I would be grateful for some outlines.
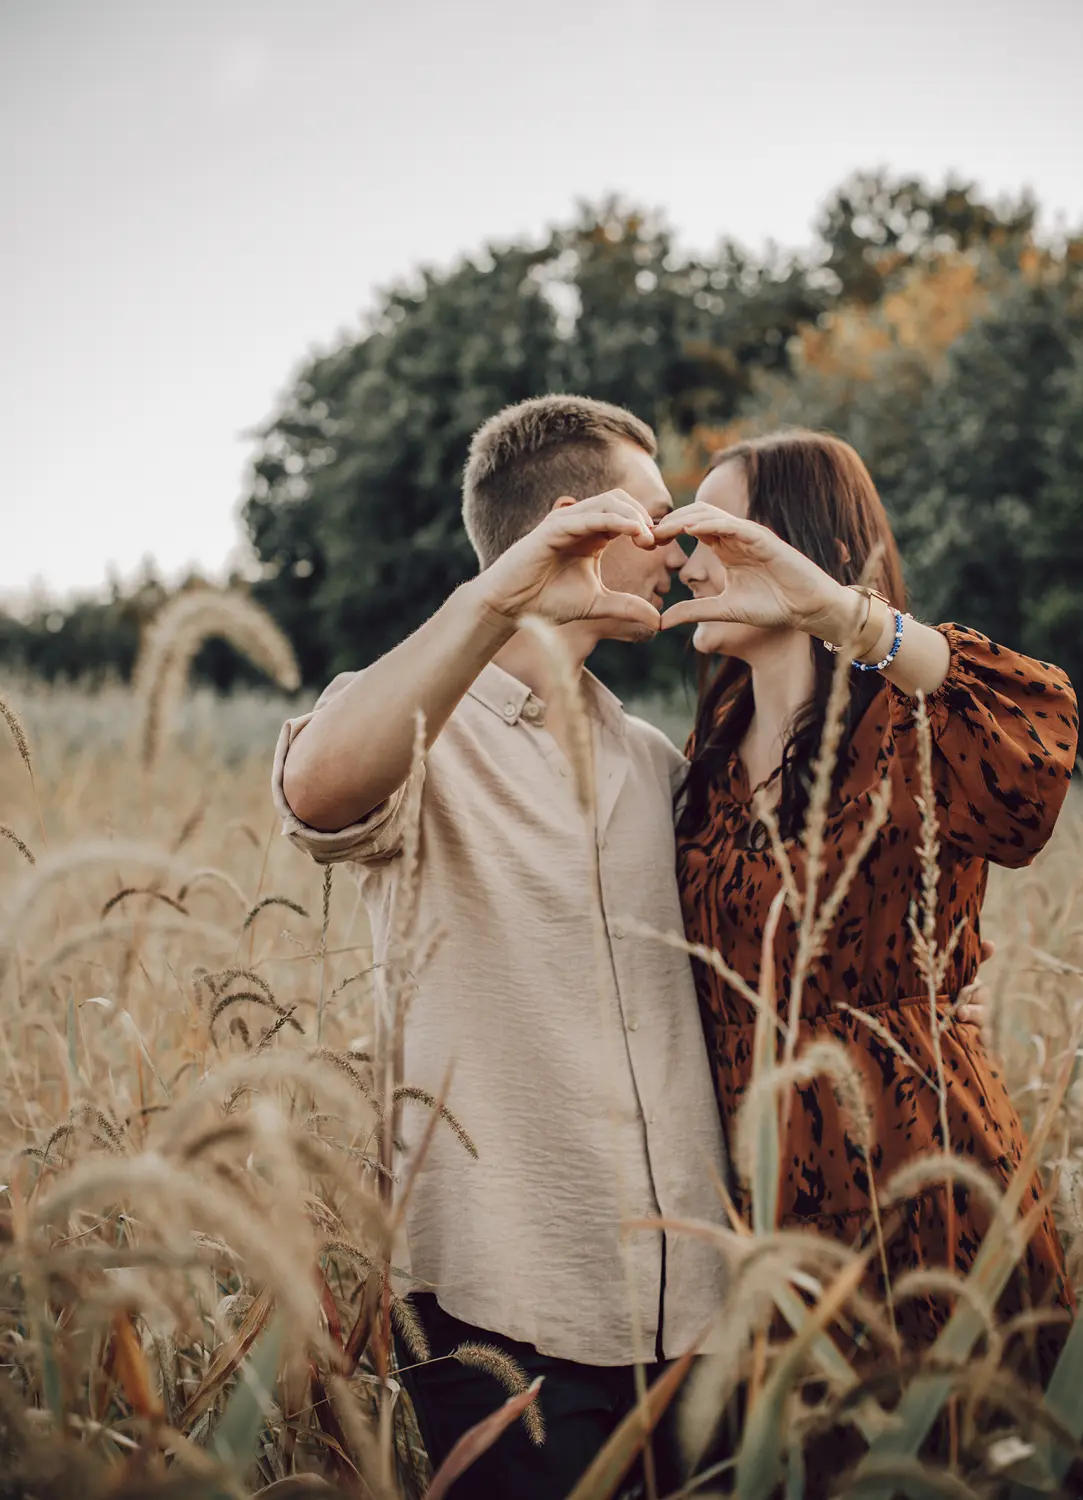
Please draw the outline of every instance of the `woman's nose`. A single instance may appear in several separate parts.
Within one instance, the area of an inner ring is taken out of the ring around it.
[[[689,557],[685,559],[678,575],[682,583],[688,586],[695,582],[702,581],[704,574],[699,562],[699,555],[700,549],[698,545]]]

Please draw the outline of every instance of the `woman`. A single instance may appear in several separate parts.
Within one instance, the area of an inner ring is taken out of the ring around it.
[[[963,924],[943,981],[944,1007],[975,977],[980,951],[979,918],[990,864],[1025,866],[1045,844],[1057,818],[1076,756],[1076,697],[1061,670],[1016,654],[961,626],[929,627],[902,615],[904,588],[898,552],[881,502],[863,462],[848,444],[802,430],[730,447],[718,455],[693,504],[658,524],[659,542],[683,530],[699,543],[680,575],[695,597],[668,610],[664,625],[696,621],[696,651],[723,657],[699,709],[678,832],[680,884],[688,939],[713,948],[753,986],[759,981],[763,928],[782,876],[753,801],[758,790],[774,808],[784,840],[793,841],[802,828],[837,647],[855,641],[850,700],[827,821],[821,893],[829,893],[869,820],[872,795],[887,776],[892,790],[889,814],[845,900],[802,992],[799,1049],[822,1037],[841,1042],[862,1072],[875,1117],[874,1179],[881,1190],[896,1169],[917,1154],[943,1150],[929,1002],[908,926],[910,905],[922,895],[916,693],[926,694],[941,845],[936,941],[943,948]],[[814,1228],[848,1243],[867,1243],[874,1231],[865,1161],[827,1079],[800,1088],[790,1111],[779,1206],[781,1224]],[[950,1145],[1005,1184],[1025,1149],[1020,1123],[974,1026],[954,1020],[940,1036]],[[944,1187],[933,1187],[912,1199],[886,1247],[891,1277],[921,1264],[969,1270],[989,1220],[981,1202],[957,1186],[950,1216]],[[722,1117],[732,1123],[752,1073],[753,1007],[714,972],[697,963],[697,982]],[[1032,1306],[1070,1307],[1061,1248],[1047,1209],[997,1310],[1002,1319]],[[950,1309],[942,1299],[905,1303],[898,1311],[899,1332],[911,1349],[928,1344]],[[780,1011],[784,1016],[797,948],[797,924],[784,914],[773,946]],[[1048,1327],[1037,1335],[1037,1373],[1044,1378],[1064,1334]],[[884,1040],[838,1002],[859,1009],[889,1031],[917,1066],[912,1070]],[[875,592],[855,588],[872,558]],[[787,843],[801,884],[799,846]]]

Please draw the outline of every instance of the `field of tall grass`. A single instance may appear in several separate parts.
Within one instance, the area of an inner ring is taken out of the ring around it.
[[[337,1491],[380,1499],[442,1494],[454,1475],[430,1476],[389,1353],[393,1326],[421,1361],[427,1354],[403,1294],[400,1206],[412,1180],[394,1159],[395,1119],[406,1102],[472,1150],[467,1126],[395,1073],[393,1036],[408,1007],[409,970],[425,940],[405,921],[382,972],[374,970],[364,915],[348,871],[321,872],[279,836],[267,789],[277,727],[297,700],[270,692],[221,701],[183,689],[189,657],[206,631],[227,632],[288,689],[294,682],[288,648],[255,614],[205,601],[152,637],[134,688],[90,692],[0,683],[0,1183],[0,1497],[304,1495]],[[973,1496],[1066,1493],[1083,1426],[1083,1340],[1073,1335],[1047,1394],[1017,1387],[1000,1360],[1006,1337],[993,1309],[1022,1244],[1009,1192],[967,1285],[944,1287],[957,1309],[933,1356],[892,1385],[859,1379],[831,1336],[850,1317],[876,1322],[860,1298],[864,1261],[852,1250],[774,1231],[768,1208],[780,1086],[759,1091],[749,1169],[762,1208],[752,1227],[718,1232],[734,1262],[733,1291],[719,1315],[733,1332],[728,1355],[673,1366],[575,1489],[575,1500],[615,1496],[663,1405],[675,1399],[689,1452],[702,1447],[739,1384],[744,1414],[739,1452],[682,1494],[802,1495],[802,1444],[836,1429],[859,1433],[868,1453],[837,1493]],[[1050,848],[1029,871],[995,872],[984,932],[995,940],[988,1028],[1052,1195],[1077,1282],[1083,1253],[1083,1083],[1076,1060],[1083,1014],[1083,815],[1072,797]],[[512,1419],[537,1424],[524,1379],[477,1347],[459,1351],[493,1377],[494,1430]],[[943,1410],[953,1432],[951,1470],[922,1463],[921,1442]],[[648,705],[668,728],[680,728],[684,706]]]

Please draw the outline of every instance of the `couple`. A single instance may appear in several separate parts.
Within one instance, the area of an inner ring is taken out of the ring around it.
[[[365,671],[336,678],[311,714],[285,725],[275,759],[275,796],[287,833],[319,862],[354,861],[380,960],[399,897],[404,798],[417,710],[423,711],[430,745],[421,802],[420,921],[445,937],[418,980],[405,1038],[405,1079],[436,1094],[454,1062],[448,1102],[479,1148],[474,1162],[448,1132],[436,1132],[406,1210],[412,1273],[428,1289],[413,1298],[435,1357],[468,1340],[507,1349],[542,1386],[549,1441],[533,1450],[518,1423],[455,1487],[455,1495],[563,1496],[634,1400],[633,1365],[655,1372],[698,1340],[725,1294],[725,1264],[705,1240],[621,1225],[653,1218],[723,1221],[714,1181],[724,1175],[724,1135],[751,1077],[753,1008],[715,972],[636,932],[633,924],[684,931],[756,985],[763,930],[781,875],[752,803],[754,788],[767,794],[787,840],[801,829],[836,645],[857,638],[853,688],[826,831],[827,890],[856,846],[880,781],[893,782],[891,809],[803,992],[800,1045],[826,1035],[842,1042],[863,1074],[876,1111],[872,1169],[880,1185],[910,1155],[941,1147],[937,1092],[839,1001],[873,1015],[933,1077],[931,1026],[906,922],[919,891],[915,694],[926,693],[943,850],[938,942],[965,921],[945,982],[944,1010],[975,977],[981,954],[978,920],[989,863],[1025,865],[1047,841],[1065,794],[1076,749],[1075,699],[1064,675],[957,626],[933,629],[901,615],[904,582],[885,512],[859,456],[836,439],[801,431],[723,450],[690,506],[676,512],[657,465],[654,433],[629,412],[584,398],[548,396],[505,409],[476,433],[465,472],[463,515],[482,570],[409,639]],[[578,668],[602,638],[643,641],[667,626],[695,620],[695,649],[722,659],[698,712],[689,762],[584,671],[583,695],[593,729],[597,856],[606,933],[603,972],[597,975],[591,868],[570,766],[570,729],[549,694],[547,656],[536,636],[516,627],[526,613],[555,622]],[[781,1157],[780,1223],[821,1229],[854,1244],[870,1231],[869,1181],[829,1082],[802,1086]],[[1019,1122],[973,1024],[957,1019],[942,1034],[951,1148],[1006,1179],[1023,1150]],[[890,1266],[970,1264],[985,1224],[981,1204],[931,1188],[891,1227]],[[485,1373],[440,1359],[405,1376],[434,1463],[500,1399]],[[1071,1302],[1049,1212],[1040,1219],[1001,1310]],[[773,947],[782,1009],[793,969],[797,928],[784,912]],[[943,1316],[943,1303],[905,1305],[904,1338],[925,1343]],[[694,596],[658,615],[675,572]],[[876,592],[856,585],[874,553]],[[414,1144],[426,1125],[421,1111],[403,1130]]]

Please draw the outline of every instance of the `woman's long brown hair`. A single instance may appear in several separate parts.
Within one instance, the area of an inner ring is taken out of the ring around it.
[[[715,454],[711,468],[727,462],[741,462],[746,474],[750,519],[762,523],[841,583],[868,582],[901,609],[905,607],[905,587],[899,554],[885,509],[864,463],[852,447],[832,435],[799,429],[735,444]],[[680,825],[681,833],[693,836],[707,821],[712,787],[724,772],[747,730],[754,710],[750,670],[744,663],[728,657],[701,689]],[[815,665],[815,692],[789,728],[783,758],[778,818],[783,838],[791,838],[801,830],[807,805],[813,765],[822,734],[834,659],[817,642],[809,641]],[[876,673],[854,673],[842,746],[884,684]],[[877,554],[873,575],[865,577],[867,564]]]

